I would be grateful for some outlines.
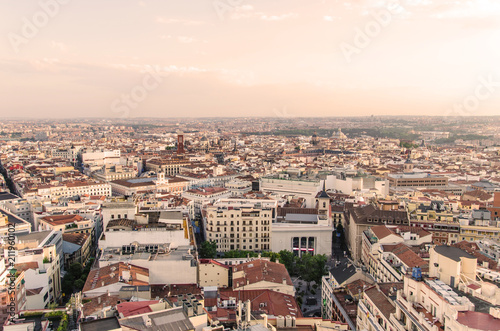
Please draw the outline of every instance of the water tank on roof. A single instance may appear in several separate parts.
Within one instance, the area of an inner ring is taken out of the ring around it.
[[[421,280],[422,278],[421,269],[417,267],[414,267],[412,270],[412,278],[416,280]]]

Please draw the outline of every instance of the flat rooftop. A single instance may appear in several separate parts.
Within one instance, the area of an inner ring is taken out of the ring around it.
[[[12,194],[8,192],[0,192],[0,201],[11,200],[18,199],[22,199],[19,196]]]

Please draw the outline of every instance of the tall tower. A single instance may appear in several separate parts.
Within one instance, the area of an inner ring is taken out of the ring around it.
[[[323,182],[323,190],[318,194],[316,199],[317,203],[318,214],[320,217],[320,222],[322,221],[326,223],[328,223],[331,218],[330,198],[326,191],[326,178]]]
[[[182,154],[185,153],[184,146],[184,136],[182,132],[180,132],[178,133],[177,144],[177,152],[178,154]]]
[[[409,152],[408,155],[407,159],[404,164],[404,168],[403,171],[405,173],[413,173],[414,171],[414,165],[411,160],[411,152]]]

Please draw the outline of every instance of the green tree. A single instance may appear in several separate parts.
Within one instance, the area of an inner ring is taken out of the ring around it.
[[[297,257],[291,252],[287,250],[283,250],[278,253],[279,255],[279,262],[283,264],[287,270],[290,275],[296,275],[295,268],[295,263],[297,259]]]
[[[280,260],[280,254],[275,252],[271,252],[265,251],[260,255],[263,257],[269,257],[271,262],[275,262]]]
[[[319,255],[314,255],[312,258],[313,269],[311,271],[312,275],[311,276],[312,280],[317,284],[321,284],[322,278],[324,276],[328,274],[327,265],[327,259],[326,255],[322,254],[317,254]]]
[[[215,258],[217,253],[217,245],[215,241],[204,241],[201,245],[199,250],[199,254],[200,258]]]
[[[74,263],[72,263],[69,267],[69,273],[76,279],[81,277],[82,273],[82,266],[80,263],[76,262]]]
[[[254,252],[250,251],[236,250],[232,250],[224,253],[224,258],[239,258],[254,257],[258,257],[258,254]]]
[[[81,279],[79,279],[74,282],[74,284],[75,288],[79,291],[83,288],[85,284],[85,280]]]

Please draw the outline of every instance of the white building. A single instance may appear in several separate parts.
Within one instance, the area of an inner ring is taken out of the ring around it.
[[[116,164],[120,164],[120,154],[121,156],[120,150],[106,150],[108,151],[82,152],[82,164],[95,165]]]
[[[296,195],[294,196],[305,198],[307,207],[314,207],[316,202],[315,198],[317,194],[321,189],[322,182],[319,178],[310,179],[303,177],[291,177],[288,173],[283,173],[276,176],[266,177],[261,178],[260,186],[262,191],[265,193],[269,192],[273,193],[277,193],[281,195]]]

